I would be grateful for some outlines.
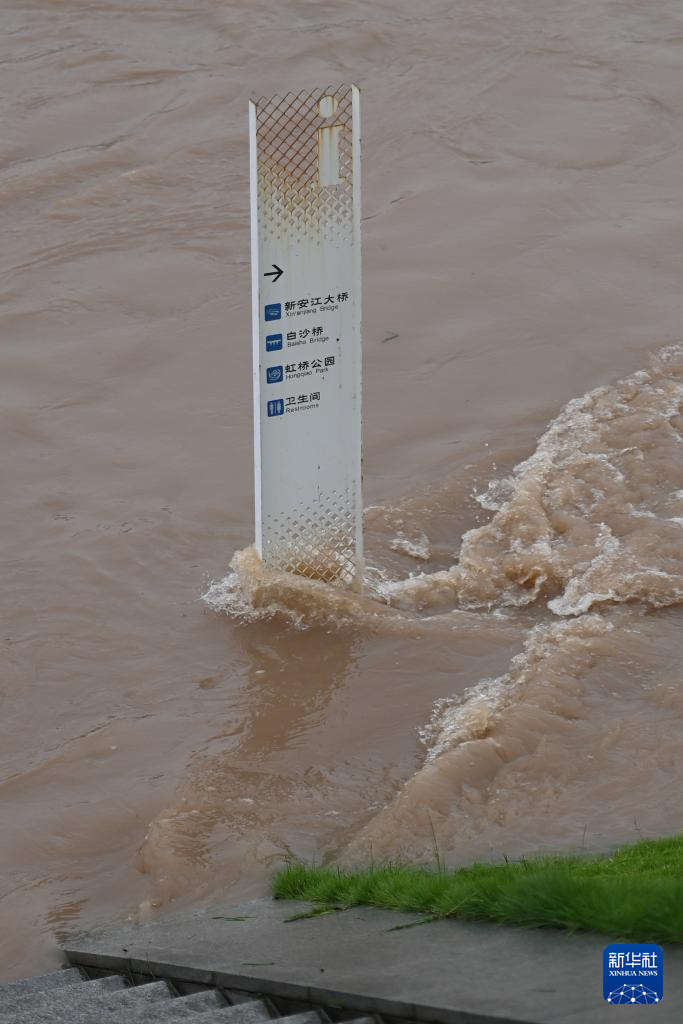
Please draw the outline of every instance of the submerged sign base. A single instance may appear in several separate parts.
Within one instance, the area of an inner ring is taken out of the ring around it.
[[[267,566],[316,579],[359,587],[362,576],[360,153],[359,92],[355,85],[254,101],[250,105],[250,122],[256,539],[256,548]]]

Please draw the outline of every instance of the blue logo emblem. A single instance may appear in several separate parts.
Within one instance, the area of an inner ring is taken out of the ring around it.
[[[265,305],[265,320],[268,321],[280,320],[282,315],[281,307],[281,303],[276,303],[274,304],[269,304]]]
[[[283,346],[283,339],[282,334],[275,334],[266,336],[266,352],[281,350]]]
[[[603,954],[603,994],[605,1001],[611,1004],[645,1004],[658,1003],[663,997],[663,953],[660,945],[630,943],[614,943],[605,947]]]
[[[271,384],[275,383],[279,383],[283,381],[283,366],[274,366],[272,367],[267,367],[266,374],[267,383]]]
[[[267,413],[268,417],[279,416],[284,414],[284,399],[268,400],[267,407]]]

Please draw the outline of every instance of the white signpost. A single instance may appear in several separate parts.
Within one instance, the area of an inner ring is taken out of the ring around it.
[[[266,565],[315,579],[360,588],[362,573],[361,406],[360,93],[354,85],[250,102],[251,213],[256,535],[256,548]]]

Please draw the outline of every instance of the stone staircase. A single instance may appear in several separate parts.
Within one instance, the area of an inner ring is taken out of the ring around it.
[[[68,967],[49,975],[0,985],[0,1024],[130,1024],[160,1022],[259,1024],[272,1020],[298,1024],[614,1024],[619,1013],[603,1000],[601,981],[605,936],[495,927],[482,923],[441,920],[417,928],[415,915],[360,907],[332,914],[310,915],[310,904],[256,898],[238,903],[217,903],[162,914],[150,921],[119,920],[88,933],[68,936],[61,952]],[[665,945],[665,997],[658,1007],[634,1006],[625,1014],[632,1023],[654,1024],[683,1024],[683,946]]]
[[[148,1024],[186,1021],[190,1024],[257,1024],[277,1018],[285,1024],[328,1024],[330,1017],[323,1009],[294,1010],[277,1007],[271,999],[236,990],[202,987],[168,981],[112,974],[90,979],[82,968],[69,968],[41,976],[0,984],[0,1024]],[[373,1024],[373,1017],[348,1014],[346,1019],[356,1024]]]

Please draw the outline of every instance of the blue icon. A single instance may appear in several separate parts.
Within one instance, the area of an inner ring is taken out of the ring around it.
[[[267,407],[267,413],[268,417],[279,416],[284,414],[284,399],[268,400]]]
[[[603,954],[603,994],[605,1001],[611,1004],[647,1004],[658,1003],[663,997],[663,952],[660,945],[632,943],[613,943],[605,947]]]
[[[280,320],[282,315],[281,307],[281,303],[276,303],[274,304],[267,304],[265,307],[265,320],[268,321]]]
[[[282,334],[275,334],[266,336],[266,351],[271,352],[269,351],[281,350],[283,346],[283,338]]]
[[[266,371],[267,384],[279,383],[283,381],[283,367],[281,366],[276,366],[268,367]]]

